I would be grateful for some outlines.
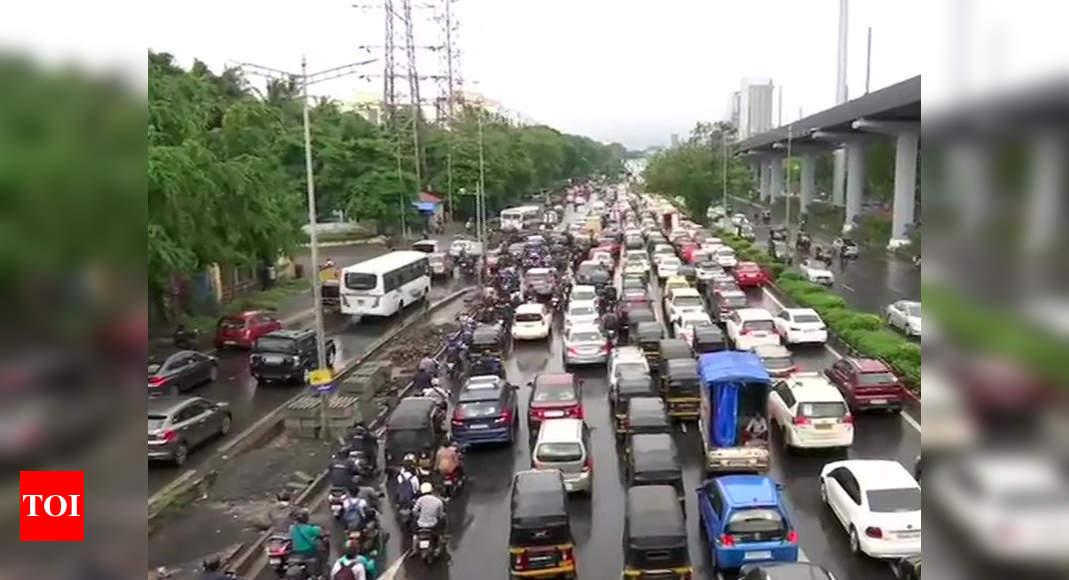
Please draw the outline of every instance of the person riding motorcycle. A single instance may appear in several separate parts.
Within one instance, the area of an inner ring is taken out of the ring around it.
[[[328,468],[329,476],[329,486],[337,488],[343,488],[353,495],[357,490],[356,478],[348,454],[348,450],[342,450],[334,455]]]
[[[294,517],[295,521],[290,527],[290,536],[293,548],[293,554],[306,559],[310,561],[309,569],[316,573],[322,568],[322,558],[324,531],[320,526],[310,524],[307,510],[301,509],[296,512]]]
[[[601,326],[606,335],[611,341],[616,338],[619,327],[619,320],[613,309],[608,309],[601,318]]]
[[[419,494],[420,486],[420,482],[416,470],[416,458],[414,454],[408,453],[404,457],[396,479],[397,485],[397,494],[396,501],[399,506],[409,506]]]
[[[330,578],[339,580],[343,578],[357,580],[367,580],[368,576],[365,564],[359,558],[359,546],[352,542],[346,542],[343,553],[334,563],[330,571]],[[348,569],[352,574],[344,572],[343,569]]]
[[[188,329],[184,324],[180,323],[175,329],[173,335],[173,343],[176,348],[185,349],[190,349],[194,347],[196,342],[197,334],[196,332]]]
[[[378,447],[379,443],[378,439],[362,422],[358,422],[349,436],[348,441],[349,448],[353,450],[363,451],[365,456],[370,463],[373,470],[377,468]]]
[[[417,530],[430,530],[438,542],[445,527],[446,517],[445,505],[442,499],[435,495],[433,485],[429,482],[424,482],[421,486],[420,495],[413,507],[413,516],[415,517]]]
[[[418,364],[418,369],[433,375],[437,374],[438,364],[436,360],[432,357],[430,352],[428,350]]]
[[[421,392],[431,387],[432,383],[433,375],[426,371],[419,369],[413,377],[412,381],[414,389]]]
[[[451,438],[447,438],[436,452],[435,461],[435,470],[440,476],[444,477],[455,473],[458,478],[463,476],[464,473],[460,453],[455,443]]]
[[[439,407],[444,410],[448,408],[449,393],[445,388],[440,385],[440,379],[434,376],[431,380],[431,386],[425,389],[421,392],[422,396],[434,399]]]
[[[294,520],[295,508],[291,502],[291,496],[288,491],[282,490],[276,496],[276,502],[269,507],[267,518],[270,529],[277,531],[287,530]]]
[[[228,576],[224,572],[220,571],[221,567],[221,563],[218,557],[214,556],[202,561],[202,571],[197,580],[228,580]]]

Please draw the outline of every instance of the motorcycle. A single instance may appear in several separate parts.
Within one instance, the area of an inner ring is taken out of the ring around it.
[[[415,544],[418,556],[427,566],[435,562],[442,555],[443,545],[442,539],[437,536],[432,529],[426,528],[422,528],[417,531]]]
[[[403,530],[409,529],[412,523],[412,502],[400,504],[400,502],[394,506],[394,509],[399,521],[399,527]]]
[[[376,468],[371,458],[365,450],[361,449],[357,449],[349,452],[349,458],[352,465],[352,471],[365,480],[369,479],[374,475]]]
[[[288,534],[274,534],[268,538],[265,546],[265,550],[268,560],[268,566],[274,570],[277,577],[282,578],[285,574],[290,556],[292,552],[292,542]]]
[[[332,487],[328,493],[328,502],[332,515],[336,520],[340,521],[342,516],[343,508],[343,503],[348,496],[348,490],[337,487]]]
[[[442,499],[447,502],[453,499],[459,494],[463,487],[465,478],[458,473],[459,469],[451,473],[442,475],[441,490],[442,488]]]

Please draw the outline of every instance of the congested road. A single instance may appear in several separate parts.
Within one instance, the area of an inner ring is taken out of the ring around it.
[[[464,457],[468,480],[465,490],[449,507],[451,565],[439,564],[430,569],[413,560],[405,562],[398,577],[437,579],[499,578],[508,577],[509,492],[513,474],[531,467],[526,426],[521,426],[516,445],[473,449]],[[572,369],[583,382],[582,399],[593,447],[594,485],[592,496],[572,496],[569,507],[580,578],[618,578],[623,566],[622,540],[626,485],[611,417],[605,366]],[[845,533],[820,501],[817,474],[825,463],[842,457],[827,453],[786,454],[779,448],[775,449],[771,477],[785,486],[787,502],[798,532],[804,559],[823,565],[840,578],[884,579],[893,577],[887,564],[851,555]],[[855,442],[848,457],[892,459],[911,467],[920,449],[919,423],[915,417],[880,414],[857,417]],[[690,424],[674,433],[684,471],[688,533],[691,562],[701,578],[714,578],[699,529],[695,490],[702,478],[702,447],[696,427]],[[559,320],[550,341],[516,342],[506,361],[507,381],[519,386],[520,415],[525,417],[529,383],[540,373],[563,371],[561,333]],[[823,347],[795,349],[796,362],[805,370],[821,370],[833,363],[837,355]],[[395,560],[403,549],[390,507],[382,520],[391,534],[387,560]],[[781,299],[759,289],[748,292],[750,305],[778,311]],[[651,299],[660,304],[660,293],[655,281],[651,288]]]
[[[210,400],[228,402],[233,418],[233,428],[228,438],[215,439],[192,451],[186,463],[180,467],[164,463],[150,463],[148,473],[148,494],[152,495],[183,473],[200,465],[211,456],[215,448],[253,424],[299,392],[304,386],[273,384],[260,386],[250,375],[248,368],[249,352],[240,350],[228,350],[215,353],[219,361],[218,380],[184,393],[188,395],[204,397]],[[367,319],[353,325],[342,315],[332,314],[326,316],[325,325],[327,336],[335,339],[338,349],[335,367],[340,368],[345,362],[362,356],[366,349],[404,317],[398,316],[387,320]],[[321,260],[331,259],[340,267],[351,265],[387,252],[386,247],[377,245],[327,247],[321,250]],[[435,301],[460,288],[458,278],[433,284],[430,300]],[[311,314],[292,326],[299,328],[312,327],[313,320]],[[305,264],[305,272],[311,271],[306,254],[298,257],[297,262]],[[299,297],[296,302],[305,299],[310,309],[311,297],[310,291],[306,297]]]

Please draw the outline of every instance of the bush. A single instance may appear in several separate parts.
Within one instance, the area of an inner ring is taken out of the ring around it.
[[[837,333],[842,333],[851,330],[862,330],[873,331],[880,330],[883,326],[882,320],[877,316],[870,314],[857,312],[843,309],[836,312],[831,316],[827,318]],[[833,319],[834,323],[830,322]]]
[[[786,271],[786,265],[779,263],[772,263],[767,267],[770,272],[773,280],[779,280]]]
[[[784,282],[792,282],[796,281],[801,282],[806,280],[805,276],[795,271],[789,270],[784,270],[778,280]]]

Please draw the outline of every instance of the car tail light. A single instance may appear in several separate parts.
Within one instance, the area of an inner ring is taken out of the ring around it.
[[[569,347],[568,350],[569,353],[575,355],[577,355],[579,352],[577,347]]]
[[[873,526],[865,528],[865,535],[871,538],[876,538],[878,539],[883,537],[883,532],[881,528]]]
[[[243,332],[243,337],[246,339],[250,339],[252,334],[250,329],[246,328]]]
[[[561,549],[561,562],[563,563],[570,562],[574,559],[573,548],[565,548]]]
[[[161,386],[167,382],[167,378],[154,376],[148,379],[148,383],[150,386],[157,387]]]
[[[840,420],[841,423],[846,424],[851,424],[851,426],[854,422],[854,419],[852,415],[853,414],[848,413],[847,414],[843,416]]]
[[[609,353],[611,349],[609,344],[607,343],[606,343],[602,345],[602,351],[605,353]]]
[[[166,430],[158,435],[158,438],[163,441],[168,443],[174,440],[177,436],[177,432],[173,430]]]
[[[501,415],[501,416],[494,420],[495,424],[503,424],[511,422],[511,411],[505,410]]]
[[[528,569],[529,563],[528,555],[526,551],[525,551],[517,555],[516,562],[516,568],[522,570]]]
[[[800,415],[795,417],[793,423],[796,425],[810,425],[810,419],[804,415]]]
[[[587,458],[582,469],[585,472],[592,472],[593,470],[593,462],[592,458],[588,457]]]
[[[735,544],[735,539],[733,535],[729,534],[722,534],[719,539],[721,545],[725,547],[733,547]]]
[[[786,535],[786,542],[793,544],[797,544],[799,537],[797,531],[793,530],[789,530]]]

